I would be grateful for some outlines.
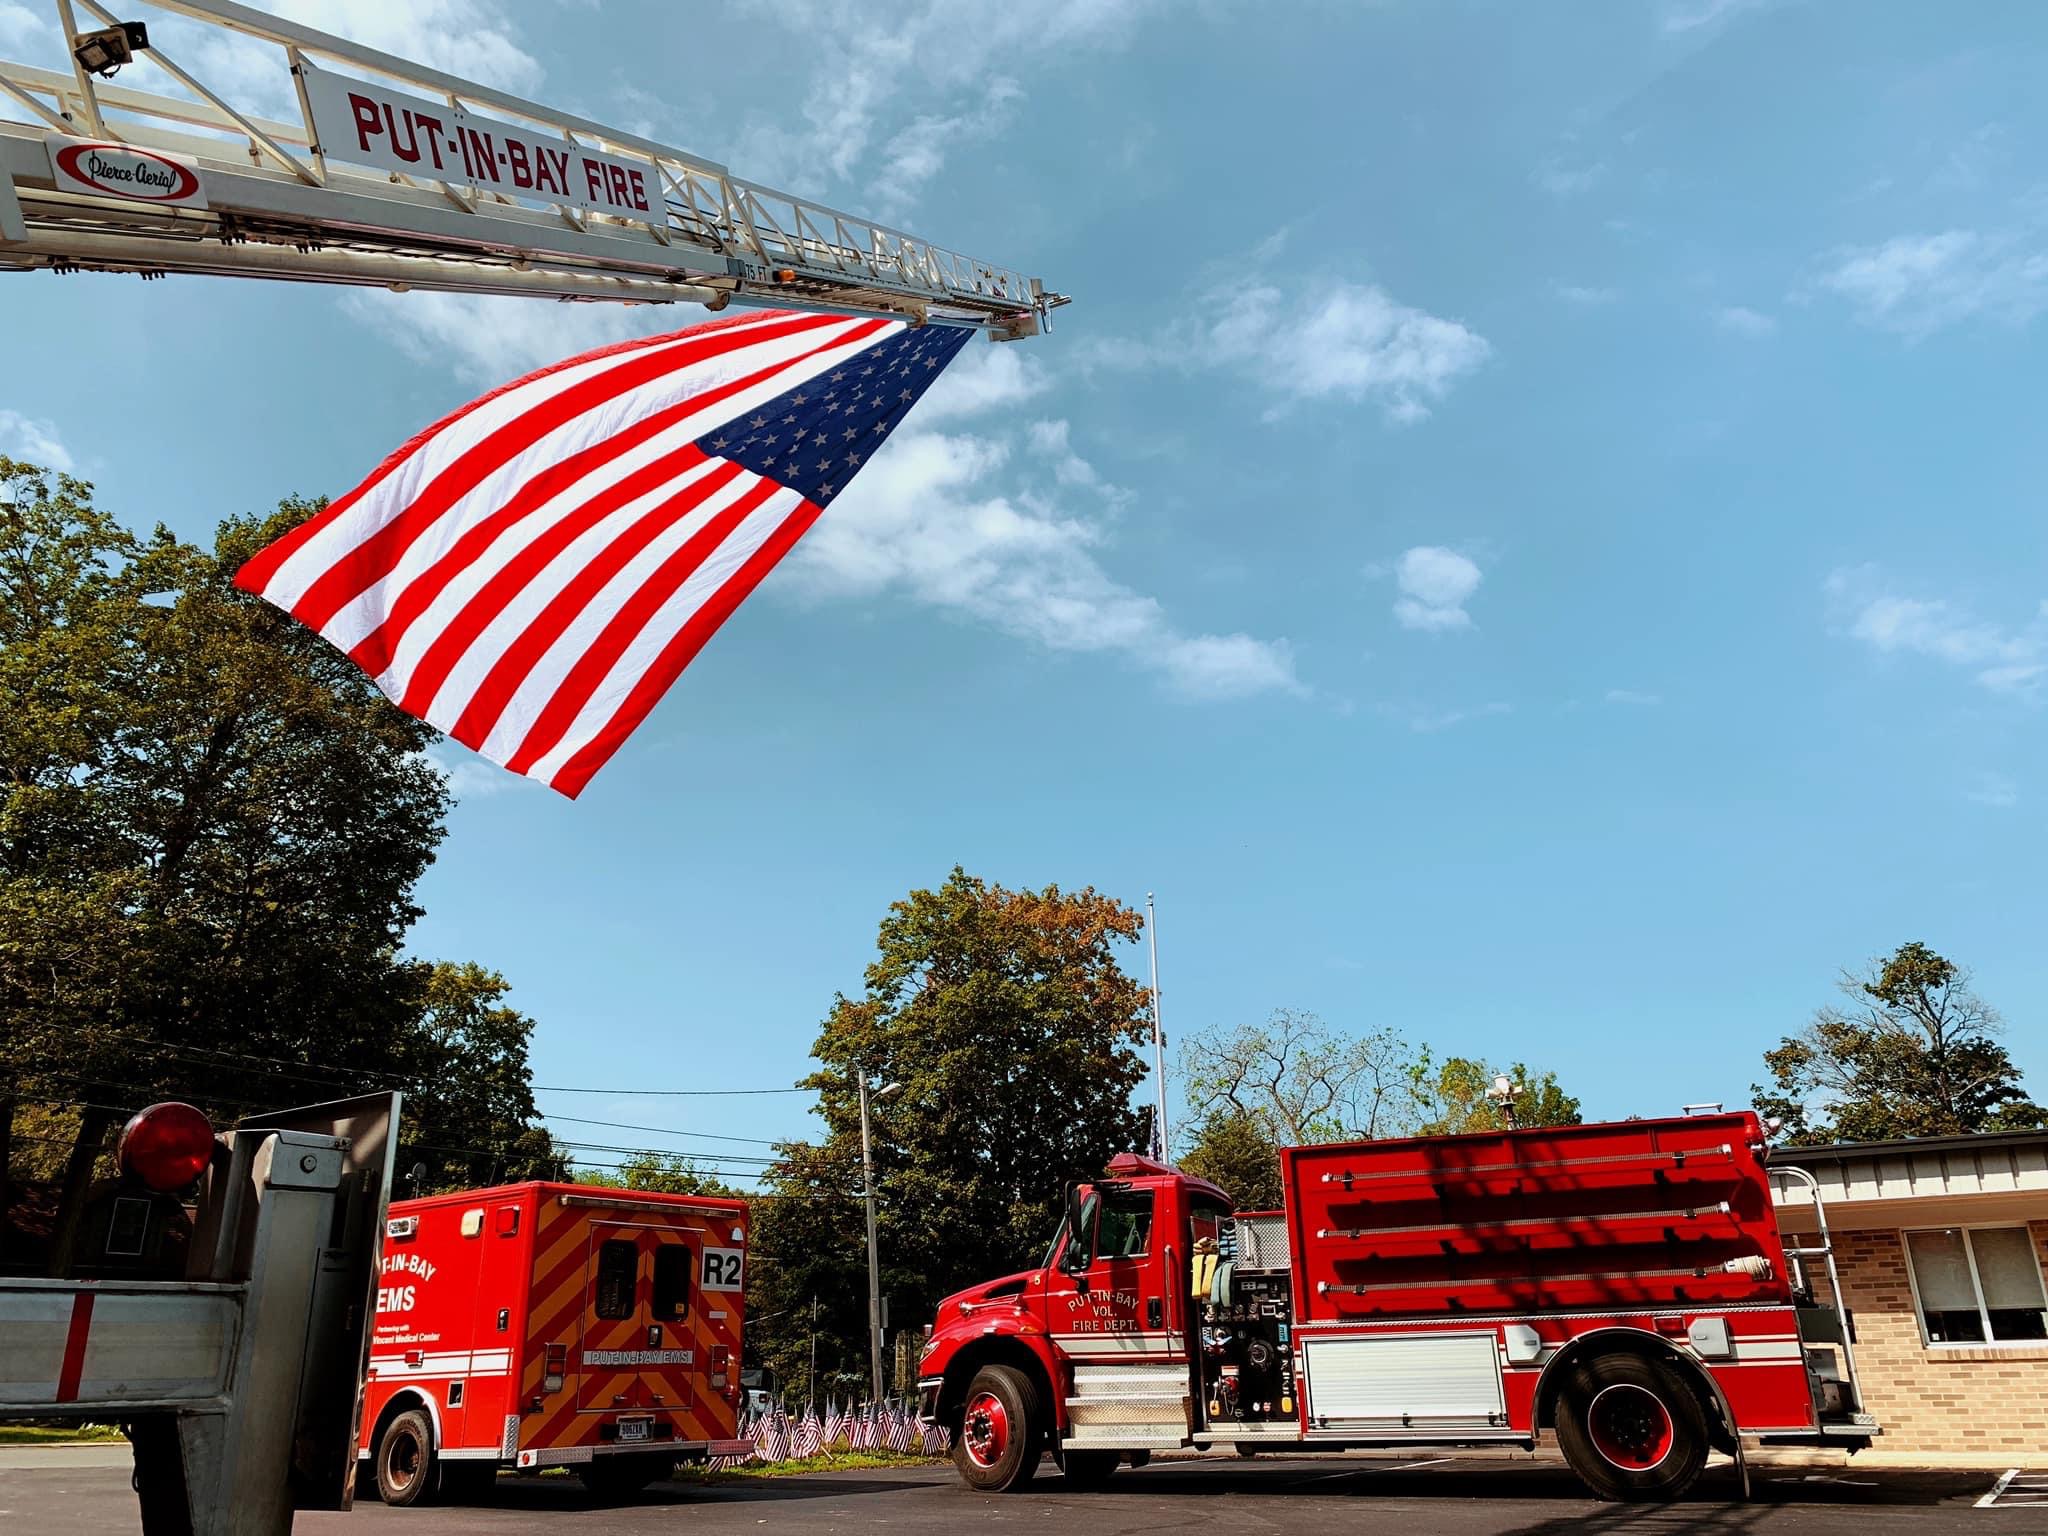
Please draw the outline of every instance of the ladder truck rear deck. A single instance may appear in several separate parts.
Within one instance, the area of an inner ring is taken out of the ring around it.
[[[922,1416],[953,1431],[954,1461],[967,1483],[989,1491],[1022,1488],[1050,1450],[1070,1485],[1086,1485],[1162,1449],[1302,1450],[1456,1445],[1532,1447],[1548,1432],[1589,1488],[1609,1500],[1670,1500],[1685,1493],[1716,1448],[1741,1459],[1744,1440],[1860,1448],[1880,1431],[1857,1401],[1849,1319],[1815,1303],[1802,1268],[1810,1257],[1833,1263],[1825,1247],[1787,1249],[1775,1219],[1760,1121],[1748,1112],[1283,1149],[1283,1209],[1239,1212],[1215,1186],[1133,1153],[1112,1159],[1107,1177],[1068,1189],[1065,1215],[1044,1267],[979,1285],[943,1300],[918,1374]]]

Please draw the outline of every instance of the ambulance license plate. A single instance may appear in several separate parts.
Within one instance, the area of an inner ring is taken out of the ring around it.
[[[645,1419],[618,1420],[619,1438],[623,1441],[644,1441],[648,1438],[650,1421]]]

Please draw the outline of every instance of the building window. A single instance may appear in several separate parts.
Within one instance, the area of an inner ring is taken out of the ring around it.
[[[2048,1294],[2044,1294],[2043,1273],[2028,1230],[2020,1227],[1982,1227],[1914,1231],[1906,1234],[1916,1297],[1926,1340],[1932,1345],[2041,1341],[2048,1338]]]

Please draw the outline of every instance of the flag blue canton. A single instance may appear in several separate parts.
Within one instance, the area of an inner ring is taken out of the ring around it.
[[[707,454],[721,456],[793,490],[818,507],[830,504],[974,333],[961,327],[905,327],[830,370],[697,440],[697,446]]]

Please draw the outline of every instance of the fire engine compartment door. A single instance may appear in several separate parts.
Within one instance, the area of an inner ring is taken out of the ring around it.
[[[1505,1424],[1498,1337],[1491,1332],[1307,1340],[1303,1347],[1306,1408],[1312,1428],[1367,1427],[1390,1432],[1425,1429],[1492,1428]]]
[[[699,1245],[694,1234],[665,1227],[595,1220],[590,1226],[577,1388],[578,1410],[658,1413],[691,1407],[697,1362],[695,1344]]]

